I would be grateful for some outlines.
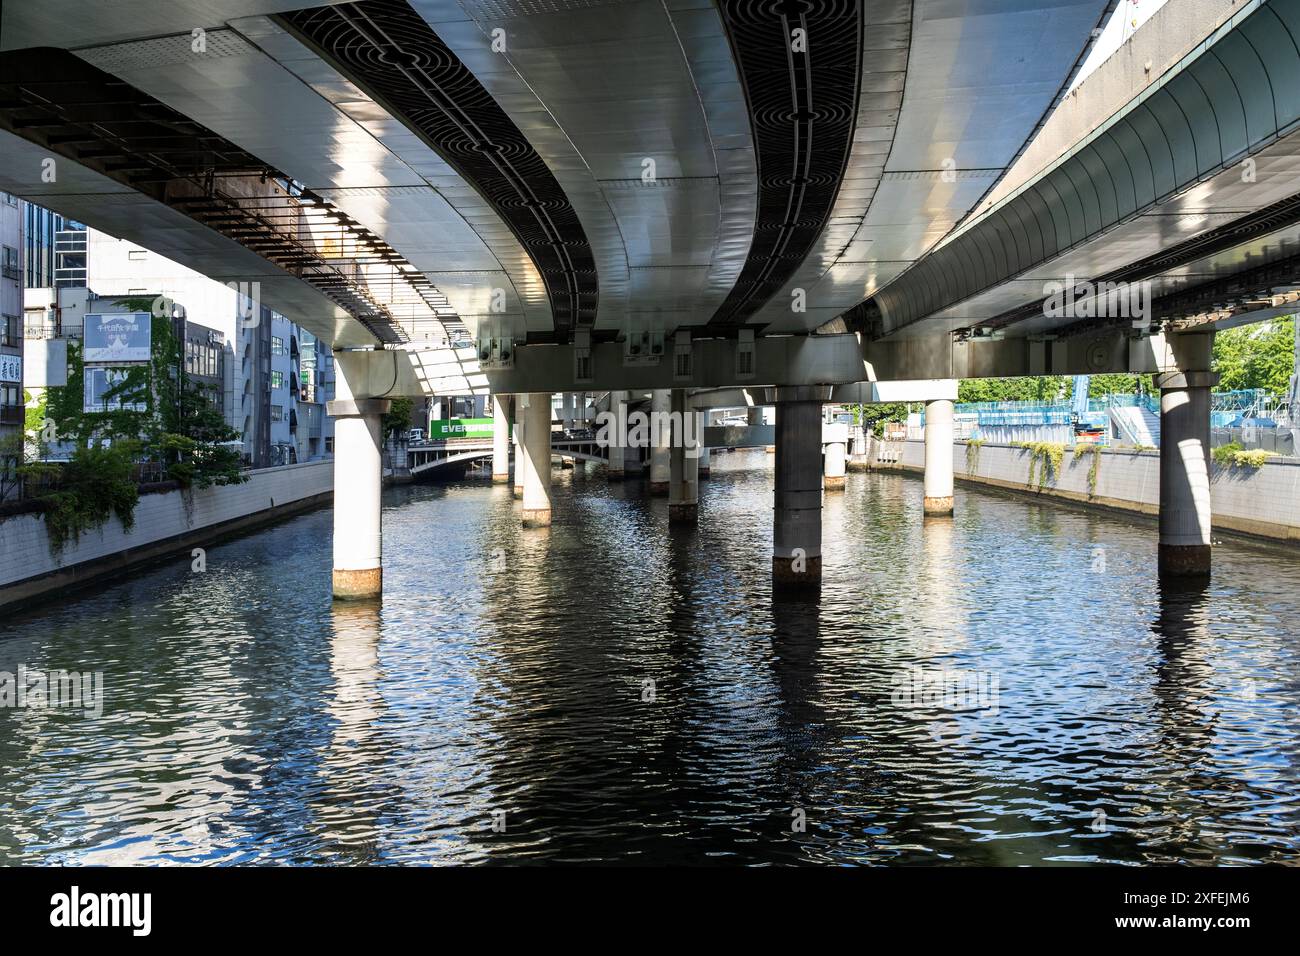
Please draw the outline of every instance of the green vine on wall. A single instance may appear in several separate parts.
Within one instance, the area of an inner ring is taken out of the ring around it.
[[[980,438],[967,439],[965,454],[966,454],[967,475],[977,475],[980,456],[980,450],[984,443],[984,439]]]
[[[1065,450],[1065,446],[1059,443],[1043,442],[1016,442],[1011,445],[1030,452],[1029,473],[1027,483],[1031,486],[1035,484],[1035,472],[1038,477],[1037,485],[1040,491],[1044,489],[1049,479],[1054,480],[1061,474]]]
[[[1075,444],[1073,455],[1073,460],[1078,461],[1082,455],[1090,455],[1092,459],[1087,476],[1088,493],[1090,497],[1095,496],[1099,470],[1099,463],[1104,449],[1100,444],[1090,443]]]

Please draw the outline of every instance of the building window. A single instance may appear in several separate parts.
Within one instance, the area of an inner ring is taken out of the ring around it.
[[[283,339],[277,336],[272,336],[271,341],[271,350],[273,355],[281,356],[285,354],[285,347]]]
[[[20,320],[18,316],[5,314],[0,320],[0,345],[16,347],[20,344],[21,332]]]
[[[283,372],[277,370],[273,370],[270,376],[271,386],[273,389],[284,388],[284,379]]]
[[[282,405],[271,405],[271,422],[280,422],[284,420],[284,410]]]
[[[332,436],[326,436],[324,444],[326,453],[333,453],[334,447],[334,440]]]

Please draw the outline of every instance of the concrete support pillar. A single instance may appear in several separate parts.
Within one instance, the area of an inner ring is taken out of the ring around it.
[[[1160,390],[1160,481],[1158,571],[1160,578],[1207,578],[1211,572],[1210,420],[1211,390],[1219,376],[1209,371],[1214,333],[1170,335],[1169,343],[1178,369],[1157,376],[1156,383]]]
[[[711,469],[710,465],[711,459],[711,450],[707,447],[701,446],[697,470],[699,479],[705,479],[710,477],[711,473]]]
[[[650,494],[659,496],[668,494],[671,477],[671,470],[669,448],[670,437],[668,428],[663,426],[668,420],[672,402],[672,390],[662,389],[652,391],[651,412],[651,437],[652,443],[650,461]]]
[[[492,395],[493,433],[492,482],[503,483],[509,481],[510,422],[509,417],[508,397],[504,395]]]
[[[609,398],[609,411],[613,418],[612,424],[608,428],[606,449],[608,454],[607,476],[609,480],[620,481],[624,479],[626,471],[626,407],[627,391],[611,391]]]
[[[512,433],[514,456],[513,489],[513,497],[522,499],[524,484],[525,459],[523,441],[524,424],[523,407],[519,396],[515,396],[512,400],[514,407],[514,421]]]
[[[335,418],[333,563],[332,592],[335,599],[358,599],[379,598],[382,592],[382,544],[381,521],[382,460],[381,419],[391,406],[390,400],[369,398],[353,399],[341,375],[336,380],[336,389],[346,397],[328,402],[327,412]]]
[[[775,389],[776,423],[773,564],[773,587],[790,588],[817,588],[821,580],[821,523],[822,489],[821,446],[822,404],[829,399],[830,388],[805,386]]]
[[[847,458],[846,443],[842,442],[828,442],[823,448],[824,480],[824,488],[828,491],[839,491],[844,489],[845,485],[846,462]]]
[[[944,517],[953,515],[954,480],[953,476],[954,404],[951,400],[941,399],[926,402],[924,438],[925,460],[924,483],[924,514],[928,517]]]
[[[749,407],[747,413],[748,425],[763,425],[763,406],[755,405]]]
[[[521,516],[524,527],[549,527],[551,520],[551,394],[546,392],[527,394],[527,405],[522,414],[525,424],[523,437],[524,455],[524,484]]]
[[[567,392],[562,394],[562,418],[563,426],[566,431],[573,429],[575,421],[575,393]]]
[[[697,522],[698,504],[698,442],[702,439],[701,414],[691,407],[689,392],[685,389],[674,389],[671,393],[671,408],[674,423],[670,451],[670,474],[669,513],[670,523],[691,524]]]

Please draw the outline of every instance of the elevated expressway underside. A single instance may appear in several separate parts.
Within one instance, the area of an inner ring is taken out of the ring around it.
[[[954,231],[1003,178],[1061,97],[1111,4],[1108,0],[863,0],[556,0],[365,0],[303,8],[300,0],[139,0],[118,4],[51,0],[5,7],[0,52],[0,187],[227,281],[258,282],[262,300],[341,349],[386,348],[401,354],[349,359],[387,377],[389,393],[429,391],[454,381],[497,390],[854,382],[950,365],[949,336],[905,348],[925,362],[885,360],[900,329],[871,319],[894,311],[940,243],[960,243]],[[461,325],[474,337],[512,342],[512,361],[480,370],[475,351],[431,347]],[[647,331],[666,337],[662,362],[628,366],[621,340]],[[669,361],[683,331],[694,341],[684,366]],[[812,335],[840,320],[847,334]]]

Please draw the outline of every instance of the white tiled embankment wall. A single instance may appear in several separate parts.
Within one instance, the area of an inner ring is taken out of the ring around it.
[[[1050,478],[1040,493],[1038,480],[1041,458],[1035,465],[1035,483],[1029,484],[1031,453],[1026,449],[989,443],[970,450],[964,441],[954,445],[954,477],[984,484],[1151,515],[1159,514],[1159,453],[1155,451],[1130,452],[1108,451],[1101,453],[1094,492],[1088,492],[1088,474],[1092,464],[1091,452],[1075,457],[1069,448],[1065,452],[1061,475]],[[1212,462],[1211,476],[1214,527],[1277,539],[1300,541],[1300,461],[1292,459],[1271,459],[1258,469],[1224,467]],[[924,471],[924,446],[922,441],[885,442],[872,440],[868,455],[873,467],[894,467],[920,473]]]
[[[237,528],[238,523],[269,519],[288,506],[306,502],[332,491],[333,463],[327,460],[256,471],[244,484],[193,490],[190,508],[179,490],[141,496],[136,508],[134,527],[127,533],[114,515],[99,529],[83,534],[78,542],[67,544],[58,559],[52,554],[43,517],[27,514],[0,519],[0,605],[48,589],[34,579],[45,578],[69,584],[93,575],[97,565],[123,566],[166,552],[169,541],[179,548],[186,540],[197,540],[210,528],[212,535]],[[10,588],[19,581],[32,583],[33,588]],[[122,555],[120,562],[108,560]]]

